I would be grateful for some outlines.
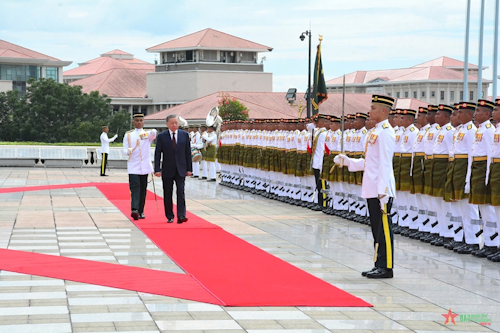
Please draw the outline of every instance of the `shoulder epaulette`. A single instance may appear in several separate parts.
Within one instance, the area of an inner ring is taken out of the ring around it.
[[[440,130],[441,128],[438,124],[436,127],[437,130]]]
[[[472,128],[472,126],[474,125],[470,124],[467,126],[467,130],[473,129]]]
[[[361,132],[364,134],[368,133],[367,132],[367,130],[365,129]]]
[[[448,131],[452,129],[452,127],[448,125],[446,128],[447,131],[448,129]]]
[[[416,128],[412,126],[411,128],[410,126],[410,130],[412,133],[415,129]]]
[[[386,129],[387,128],[390,126],[386,123],[385,122],[382,126],[382,128]]]
[[[493,126],[490,124],[486,124],[486,128],[489,128]]]
[[[132,129],[128,131],[125,133],[129,133],[134,131],[134,129]]]

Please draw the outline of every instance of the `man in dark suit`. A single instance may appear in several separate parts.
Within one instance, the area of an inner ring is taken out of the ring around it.
[[[167,115],[166,122],[168,130],[159,134],[157,140],[155,154],[155,176],[162,177],[164,194],[164,201],[165,213],[169,223],[173,223],[174,217],[172,204],[173,184],[176,183],[177,207],[177,223],[187,222],[184,187],[185,187],[185,177],[192,175],[192,162],[190,141],[189,134],[183,130],[179,130],[178,120],[175,114]],[[161,169],[160,166],[160,160],[162,160]]]

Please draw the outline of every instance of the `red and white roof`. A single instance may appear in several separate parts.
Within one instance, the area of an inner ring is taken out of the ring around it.
[[[379,79],[390,83],[394,83],[406,81],[430,81],[434,80],[453,81],[463,81],[464,75],[463,71],[457,70],[463,68],[464,63],[458,60],[446,57],[440,57],[440,58],[408,68],[383,70],[361,71],[357,71],[346,75],[345,80],[346,84],[368,84]],[[342,85],[343,81],[343,77],[337,77],[326,82],[327,85]],[[468,80],[473,82],[477,81],[477,77],[468,74]],[[477,66],[471,64],[470,66],[477,69]],[[490,81],[482,79],[485,83]]]
[[[20,46],[0,39],[0,62],[5,63],[20,64],[24,64],[62,66],[66,66],[71,64],[71,61],[62,61],[59,59]]]
[[[132,54],[125,54],[130,56],[132,58],[126,59],[122,59],[114,57],[107,56],[103,56],[81,63],[79,67],[68,70],[64,72],[64,78],[73,77],[81,77],[98,74],[107,71],[111,69],[117,69],[121,68],[128,69],[144,69],[154,73],[155,69],[154,65],[142,60],[134,58]],[[111,53],[106,53],[102,55],[110,54]]]
[[[231,35],[209,28],[203,30],[151,47],[145,50],[149,52],[160,52],[202,49],[223,50],[244,51],[263,52],[272,51],[273,48]]]
[[[109,97],[124,98],[144,98],[146,95],[146,73],[151,70],[146,69],[112,68],[94,75],[69,83],[73,86],[82,86],[82,91],[85,93],[89,93],[93,91],[99,91],[100,94],[104,94]]]
[[[296,109],[289,104],[285,97],[286,92],[217,92],[198,99],[146,116],[144,120],[164,120],[166,116],[173,113],[181,116],[187,120],[196,120],[205,119],[209,111],[216,106],[223,95],[228,95],[235,98],[249,109],[249,119],[290,119],[299,118]],[[345,114],[354,114],[358,112],[369,112],[372,98],[372,94],[359,94],[347,93],[345,96]],[[342,111],[342,94],[329,94],[327,99],[320,107],[320,113],[323,114],[341,116]],[[397,99],[396,108],[409,108],[418,110],[418,106],[427,107],[427,103],[422,101],[410,98]],[[304,93],[297,93],[296,99],[297,105],[301,100],[304,107],[306,104],[304,97]],[[306,110],[303,111],[302,118],[306,117]]]

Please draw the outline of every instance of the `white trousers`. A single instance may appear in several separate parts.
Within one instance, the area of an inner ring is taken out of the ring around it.
[[[208,166],[208,179],[216,179],[216,163],[214,162],[207,162]]]
[[[199,162],[192,162],[193,175],[195,176],[199,176],[200,167]]]

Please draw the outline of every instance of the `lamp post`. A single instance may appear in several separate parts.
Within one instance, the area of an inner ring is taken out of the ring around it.
[[[310,118],[311,116],[311,93],[312,95],[311,86],[311,30],[306,30],[306,31],[302,33],[299,38],[303,42],[305,38],[304,34],[308,36],[309,36],[309,45],[308,64],[308,79],[307,100],[307,117]]]

